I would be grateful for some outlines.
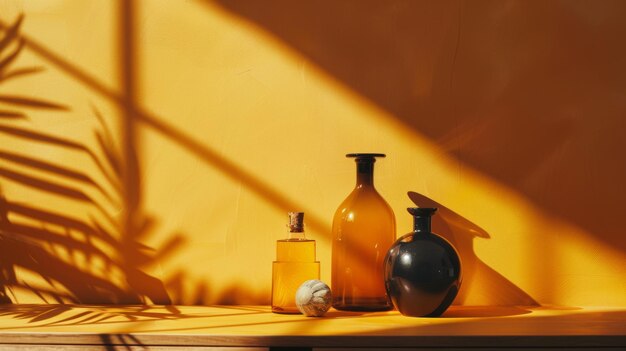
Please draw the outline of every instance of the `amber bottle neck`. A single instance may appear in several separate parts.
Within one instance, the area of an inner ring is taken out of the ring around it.
[[[431,232],[431,216],[414,216],[414,220],[413,231],[416,232],[422,233],[426,233],[426,234]]]
[[[373,187],[374,185],[373,179],[374,163],[371,161],[363,161],[359,160],[356,162],[357,168],[357,177],[356,186],[359,187],[368,186]]]

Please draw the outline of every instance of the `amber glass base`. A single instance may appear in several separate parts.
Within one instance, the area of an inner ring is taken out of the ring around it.
[[[349,311],[387,311],[393,309],[393,305],[390,304],[387,299],[373,298],[368,299],[366,298],[361,298],[359,299],[355,299],[352,301],[347,302],[336,301],[333,303],[333,307],[338,310]]]
[[[295,295],[297,290],[303,282],[312,279],[319,279],[320,275],[320,262],[273,262],[273,270],[272,295],[271,299],[272,311],[278,313],[300,313],[295,302]]]

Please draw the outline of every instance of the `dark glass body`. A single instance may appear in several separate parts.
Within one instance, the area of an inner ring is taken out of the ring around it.
[[[440,316],[450,305],[456,296],[461,285],[461,263],[458,254],[452,245],[445,239],[431,232],[430,223],[432,214],[437,210],[433,208],[409,208],[409,213],[414,214],[414,230],[398,239],[389,250],[385,258],[385,284],[387,292],[394,306],[404,315],[418,317],[433,317]]]

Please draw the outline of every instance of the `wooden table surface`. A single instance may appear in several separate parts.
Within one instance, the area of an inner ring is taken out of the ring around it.
[[[0,346],[27,344],[36,345],[125,345],[152,346],[169,350],[171,346],[186,347],[199,350],[203,347],[336,347],[424,348],[445,347],[455,348],[496,346],[503,347],[612,347],[626,350],[626,308],[596,307],[475,307],[452,306],[441,318],[418,318],[404,317],[395,311],[371,313],[349,313],[332,310],[323,318],[273,314],[268,306],[115,306],[73,305],[0,305]]]

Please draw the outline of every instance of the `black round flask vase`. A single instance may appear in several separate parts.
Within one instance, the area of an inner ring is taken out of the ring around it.
[[[450,305],[456,296],[461,285],[461,263],[458,253],[447,240],[431,232],[431,218],[437,208],[408,208],[408,212],[414,216],[414,226],[413,231],[399,238],[390,248],[385,259],[384,275],[386,291],[393,304],[403,315],[417,317],[436,317],[441,315]]]

